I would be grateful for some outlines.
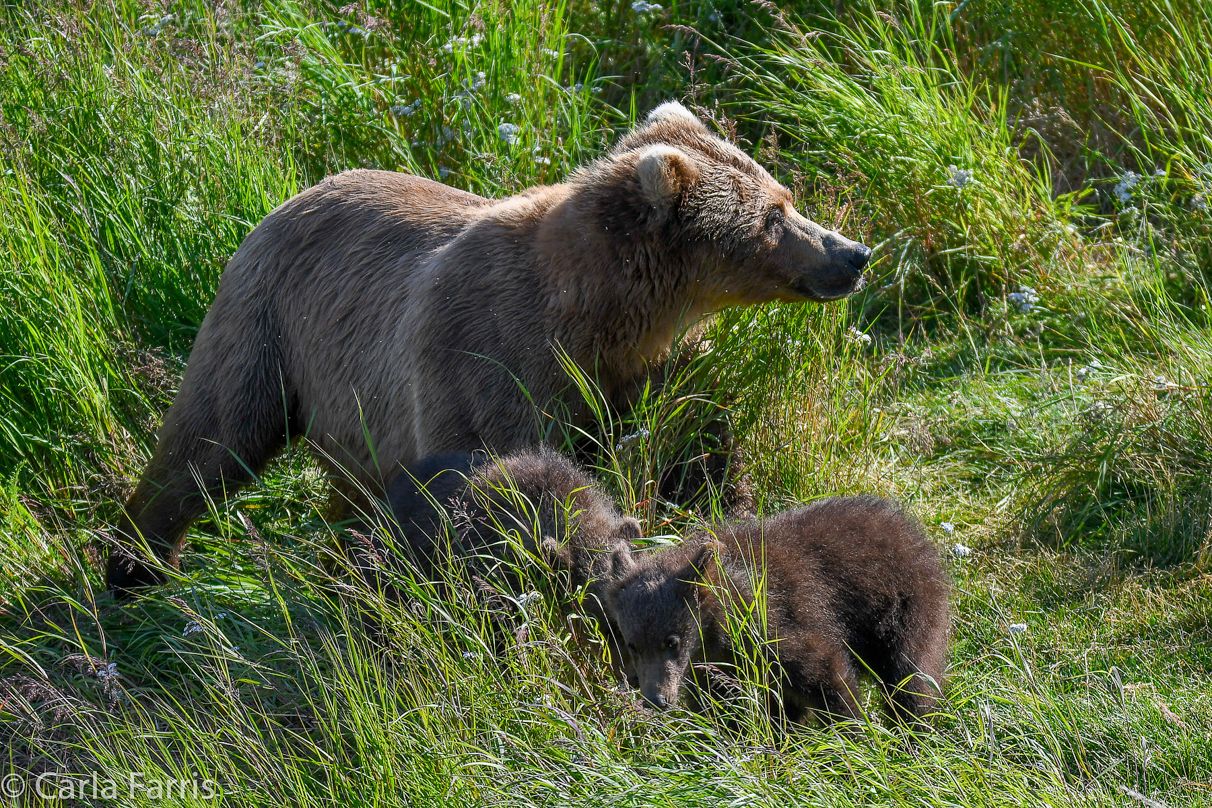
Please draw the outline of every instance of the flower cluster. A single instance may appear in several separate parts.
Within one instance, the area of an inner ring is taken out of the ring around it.
[[[1139,184],[1140,176],[1133,171],[1128,170],[1120,179],[1114,188],[1113,193],[1122,204],[1127,204],[1131,201],[1132,195],[1132,190]]]
[[[422,102],[419,98],[408,104],[398,104],[391,106],[389,110],[392,116],[399,118],[409,117],[421,109]]]
[[[1026,313],[1031,312],[1040,299],[1038,293],[1031,287],[1020,284],[1019,291],[1008,294],[1007,301],[1018,309],[1020,313]]]
[[[623,436],[616,445],[616,451],[620,451],[642,439],[647,439],[650,435],[648,428],[640,428],[637,432]]]
[[[140,30],[140,34],[147,36],[158,36],[174,19],[174,15],[170,13],[163,16],[155,23]]]
[[[483,34],[476,33],[469,37],[456,36],[444,44],[441,49],[445,54],[451,54],[457,48],[461,50],[467,47],[477,47],[483,40]]]
[[[846,339],[857,344],[867,345],[872,343],[872,337],[852,326],[848,328],[845,334]]]
[[[974,171],[970,169],[959,169],[955,166],[951,164],[948,168],[949,177],[947,182],[954,187],[961,189],[970,184],[974,178]]]
[[[514,145],[518,139],[520,128],[515,124],[506,122],[502,123],[498,126],[498,136],[509,145]]]
[[[630,5],[634,13],[641,14],[655,13],[662,10],[661,4],[646,2],[646,0],[636,0]]]
[[[1094,358],[1089,364],[1079,369],[1076,373],[1076,378],[1080,381],[1084,381],[1093,373],[1103,368],[1102,362]]]

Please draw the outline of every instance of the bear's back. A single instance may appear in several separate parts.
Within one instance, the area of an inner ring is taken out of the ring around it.
[[[901,621],[905,612],[921,609],[932,611],[945,607],[948,587],[935,550],[914,519],[893,502],[873,496],[830,498],[759,521],[740,523],[720,536],[730,557],[742,560],[747,568],[764,565],[771,630],[778,630],[780,620],[788,624],[782,630],[791,631],[798,615],[815,614],[822,623],[835,622],[835,631],[858,643],[871,634],[893,630],[887,623]]]

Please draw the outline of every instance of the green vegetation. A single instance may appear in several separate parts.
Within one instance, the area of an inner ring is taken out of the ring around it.
[[[226,805],[871,805],[1212,804],[1212,302],[1212,9],[1198,0],[787,2],[706,0],[666,3],[504,0],[296,5],[104,0],[0,7],[0,698],[1,770],[217,780]],[[558,179],[605,149],[638,116],[669,97],[681,98],[779,175],[811,217],[878,248],[869,287],[847,303],[734,310],[715,318],[682,387],[646,402],[628,423],[609,415],[600,475],[652,534],[681,534],[700,517],[652,497],[650,481],[721,403],[740,437],[761,509],[840,492],[874,491],[904,499],[937,541],[955,583],[951,680],[938,732],[911,743],[877,718],[859,730],[774,731],[760,713],[760,669],[745,679],[745,699],[709,716],[639,712],[599,659],[575,646],[549,597],[530,605],[503,646],[466,587],[452,580],[455,597],[404,578],[405,605],[384,601],[342,575],[337,528],[325,522],[327,485],[301,445],[193,529],[181,578],[136,604],[116,604],[102,592],[99,549],[146,458],[226,259],[267,211],[327,173],[363,165],[417,172],[491,196]],[[82,804],[157,805],[152,793],[122,786],[115,797]],[[711,402],[699,380],[712,376],[727,396]],[[172,804],[215,804],[191,793]]]

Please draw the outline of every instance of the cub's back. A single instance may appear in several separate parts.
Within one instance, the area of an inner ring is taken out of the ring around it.
[[[877,497],[833,497],[759,521],[742,523],[720,536],[732,555],[748,559],[747,566],[764,561],[771,606],[784,605],[788,616],[804,603],[856,615],[895,607],[907,599],[946,600],[946,583],[936,553],[915,520],[894,503]]]

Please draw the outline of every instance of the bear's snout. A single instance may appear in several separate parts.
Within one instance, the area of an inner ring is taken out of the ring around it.
[[[669,704],[663,693],[658,690],[649,691],[645,690],[642,694],[645,701],[655,708],[663,710],[667,708]]]
[[[871,248],[856,242],[850,256],[848,258],[849,263],[856,275],[862,275],[870,259],[872,252]]]

